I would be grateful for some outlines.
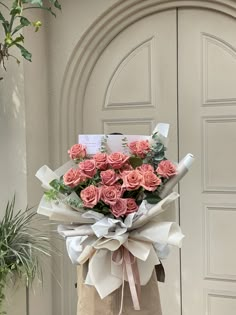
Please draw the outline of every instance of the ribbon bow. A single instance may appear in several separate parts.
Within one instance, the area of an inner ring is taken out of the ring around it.
[[[120,315],[122,314],[123,305],[124,291],[124,281],[125,273],[126,273],[130,289],[132,299],[134,308],[136,310],[140,310],[140,306],[141,288],[140,279],[136,257],[131,253],[129,251],[126,247],[122,246],[120,246],[112,255],[112,260],[115,264],[120,265],[122,265],[123,273],[122,285],[121,304],[119,314]]]

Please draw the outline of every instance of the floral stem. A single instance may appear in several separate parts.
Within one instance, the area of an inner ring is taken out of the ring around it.
[[[6,8],[6,9],[10,11],[9,7],[7,5],[0,1],[0,4]]]

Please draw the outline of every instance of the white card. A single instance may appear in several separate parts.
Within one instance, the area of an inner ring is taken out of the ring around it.
[[[126,139],[128,140],[124,141],[129,143],[133,141],[142,140],[146,140],[150,137],[149,136],[139,135],[108,135],[107,138],[106,147],[107,153],[118,152],[126,153],[124,147],[121,145],[125,142],[121,139]],[[92,135],[89,134],[85,135],[79,135],[78,138],[78,142],[86,146],[87,154],[89,155],[93,155],[100,151],[101,147],[102,140],[104,139],[105,135]]]

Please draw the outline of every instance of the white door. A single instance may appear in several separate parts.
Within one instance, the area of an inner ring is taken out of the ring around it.
[[[176,10],[169,11],[147,17],[131,25],[116,37],[112,41],[106,48],[94,68],[89,80],[85,94],[85,100],[83,106],[83,133],[100,133],[121,132],[125,134],[150,134],[157,122],[167,122],[171,124],[170,140],[168,154],[169,158],[176,160],[178,156],[177,149],[177,84],[176,79],[177,75],[176,68]],[[174,249],[169,260],[165,262],[165,266],[167,275],[166,284],[161,287],[161,291],[164,314],[180,314],[179,259],[179,249]],[[167,214],[167,219],[178,220],[177,211]],[[168,303],[170,295],[172,302]]]
[[[179,13],[179,34],[178,39],[179,72],[178,76],[179,82],[179,133],[180,155],[184,155],[188,151],[193,152],[197,159],[195,164],[188,176],[181,182],[180,189],[180,222],[183,230],[186,235],[182,252],[182,289],[183,315],[236,315],[236,253],[235,249],[236,229],[236,169],[235,165],[236,147],[236,20],[227,16],[212,11],[181,9]]]
[[[236,213],[236,169],[234,164],[236,148],[236,20],[228,16],[207,10],[189,9],[180,9],[167,11],[151,15],[132,24],[112,40],[102,53],[92,71],[85,91],[83,107],[83,133],[108,133],[116,131],[126,133],[149,134],[157,122],[163,121],[171,123],[170,141],[168,155],[174,161],[191,151],[196,157],[195,165],[180,184],[180,208],[166,214],[169,220],[180,220],[182,229],[186,236],[180,258],[177,250],[173,250],[165,265],[167,280],[165,284],[160,286],[163,309],[163,315],[235,315],[236,303],[236,254],[234,248]],[[69,295],[62,298],[70,299]],[[74,315],[73,311],[67,314]]]

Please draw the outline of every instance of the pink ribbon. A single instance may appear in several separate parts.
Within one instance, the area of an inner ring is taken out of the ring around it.
[[[124,273],[126,272],[130,289],[132,299],[134,308],[136,310],[140,310],[140,302],[141,290],[140,279],[136,257],[131,253],[123,246],[122,246],[114,252],[112,256],[112,260],[115,264],[120,265],[122,265],[123,269],[122,290],[121,301],[121,305],[119,315],[122,314],[123,305],[124,291]]]

